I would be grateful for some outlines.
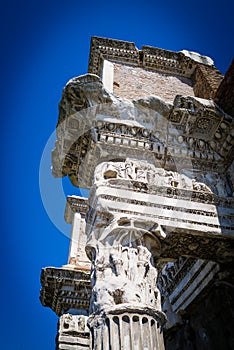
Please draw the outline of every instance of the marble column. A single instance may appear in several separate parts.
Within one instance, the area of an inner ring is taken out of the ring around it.
[[[88,238],[86,248],[87,253],[92,262],[91,272],[92,294],[90,305],[90,316],[88,322],[91,332],[93,350],[118,350],[122,349],[141,350],[164,350],[162,327],[165,322],[165,316],[161,309],[160,291],[157,287],[157,279],[158,273],[156,265],[157,259],[160,254],[160,230],[152,230],[152,227],[156,227],[155,222],[149,222],[137,216],[129,215],[125,216],[126,212],[126,207],[118,214],[112,209],[102,207],[102,197],[98,195],[100,187],[104,187],[113,193],[114,189],[109,187],[109,177],[116,178],[117,174],[109,163],[108,173],[106,170],[95,174],[95,182],[90,202],[94,206],[90,212],[90,223],[88,231]],[[128,181],[130,176],[134,176],[136,162],[130,162],[118,164],[122,176]],[[143,182],[143,173],[140,174]]]

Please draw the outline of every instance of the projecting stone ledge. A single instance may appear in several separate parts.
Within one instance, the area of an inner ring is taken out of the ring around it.
[[[202,171],[209,169],[213,171],[222,172],[232,163],[234,155],[233,149],[234,137],[234,119],[221,111],[212,101],[194,97],[176,96],[173,105],[166,103],[159,98],[154,96],[132,101],[119,98],[105,90],[99,77],[90,74],[70,80],[65,89],[60,105],[60,115],[57,130],[57,138],[56,147],[53,153],[53,174],[57,177],[68,175],[75,186],[89,188],[92,183],[92,175],[96,166],[100,163],[109,160],[129,157],[148,160],[168,169],[174,170],[178,167],[188,167]]]
[[[94,186],[91,191],[89,199],[86,203],[86,208],[81,209],[86,213],[86,235],[91,234],[92,228],[96,225],[99,231],[103,230],[107,233],[113,231],[118,236],[122,230],[129,228],[136,229],[141,227],[148,228],[157,239],[160,233],[161,254],[155,258],[166,261],[176,259],[181,256],[204,259],[219,262],[228,262],[234,258],[234,229],[233,225],[234,211],[234,198],[225,196],[224,189],[221,178],[216,178],[219,185],[219,193],[214,194],[216,183],[213,178],[206,186],[201,182],[190,178],[185,174],[180,174],[154,167],[145,161],[127,160],[124,162],[107,162],[98,166],[94,177]],[[68,197],[69,208],[72,204],[73,215],[78,212],[80,204],[84,205],[85,200],[75,196]]]
[[[130,99],[139,98],[153,94],[158,95],[167,101],[173,101],[172,97],[178,94],[186,96],[194,96],[207,99],[213,98],[223,76],[213,64],[213,62],[209,57],[185,50],[178,52],[174,52],[149,46],[143,46],[142,50],[138,50],[134,43],[97,37],[93,37],[91,40],[89,66],[89,73],[97,74],[103,80],[105,87],[119,97],[124,97]]]
[[[42,269],[41,278],[41,282],[42,288],[40,294],[40,300],[43,306],[49,307],[59,316],[62,314],[67,313],[73,309],[79,310],[83,310],[83,314],[88,315],[89,306],[89,302],[91,294],[90,272],[80,270],[61,268],[48,267]]]
[[[89,68],[89,72],[102,76],[103,60],[108,60],[112,62],[120,62],[132,66],[137,66],[154,71],[157,71],[165,73],[177,74],[179,76],[191,77],[197,65],[196,63],[209,66],[212,70],[214,61],[210,58],[191,51],[183,50],[179,52],[175,52],[149,46],[143,46],[141,51],[138,49],[133,42],[129,42],[98,37],[92,37],[90,47]]]
[[[184,231],[180,229],[178,233],[170,233],[167,237],[162,244],[162,252],[160,258],[167,260],[177,259],[181,256],[196,259],[203,259],[208,261],[212,261],[222,263],[228,263],[234,261],[234,241],[233,236],[227,236],[207,234],[182,232]]]

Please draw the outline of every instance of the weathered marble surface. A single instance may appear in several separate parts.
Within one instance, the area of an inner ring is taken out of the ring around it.
[[[71,80],[65,88],[60,105],[60,115],[57,130],[58,140],[56,144],[56,148],[53,152],[53,174],[58,177],[69,175],[74,185],[89,188],[92,184],[92,175],[96,166],[102,162],[113,159],[130,157],[140,159],[147,159],[164,168],[175,170],[183,168],[189,168],[204,172],[207,171],[220,172],[231,164],[233,157],[233,128],[234,122],[232,118],[220,110],[212,101],[194,97],[176,96],[173,105],[167,104],[157,97],[153,96],[142,99],[131,101],[124,99],[118,98],[105,90],[99,77],[88,74]]]
[[[234,255],[233,199],[234,116],[228,115],[212,100],[221,77],[210,59],[191,52],[176,53],[146,46],[140,51],[131,43],[93,37],[92,41],[88,74],[71,79],[64,89],[60,104],[56,146],[52,156],[53,174],[57,177],[69,176],[74,186],[91,189],[89,199],[84,202],[78,197],[69,197],[66,213],[67,222],[73,223],[72,238],[68,264],[59,269],[53,268],[43,269],[41,280],[42,284],[41,301],[60,315],[58,346],[60,350],[84,349],[109,350],[131,349],[164,350],[162,328],[166,321],[164,310],[168,318],[166,329],[185,323],[183,331],[188,338],[186,346],[192,350],[189,327],[197,328],[184,316],[199,294],[212,287],[212,283],[227,283],[224,276],[219,278],[223,267],[232,263]],[[159,77],[173,75],[190,84],[194,96],[182,96],[175,93],[174,101],[166,102],[158,96],[146,96],[132,100],[114,95],[111,84],[118,84],[111,74],[114,64],[128,65],[136,69],[159,72]],[[84,256],[84,245],[91,264],[91,274],[87,273],[89,263]],[[108,70],[102,70],[108,61]],[[161,292],[163,309],[161,310]]]
[[[95,219],[92,224],[88,223],[86,231],[88,235],[86,250],[88,255],[92,261],[91,273],[92,295],[90,302],[90,311],[89,324],[91,331],[93,344],[97,344],[98,349],[108,349],[135,348],[138,343],[139,348],[154,349],[160,343],[160,349],[164,348],[161,328],[165,321],[165,317],[161,310],[160,292],[157,286],[157,269],[155,263],[156,256],[160,255],[161,246],[158,237],[163,236],[163,231],[158,228],[153,221],[147,221],[132,217],[114,215],[109,223],[105,222],[95,214]],[[105,178],[107,172],[111,173],[107,163],[107,168],[102,163],[96,173],[96,187],[100,184],[99,177]],[[104,210],[100,209],[100,201],[93,201],[92,210],[99,208],[103,214]],[[140,339],[135,339],[141,328]]]
[[[60,318],[58,324],[57,346],[57,350],[69,350],[73,349],[80,350],[86,350],[90,349],[90,334],[89,329],[87,326],[87,316],[81,315],[75,315],[68,313],[64,313]]]

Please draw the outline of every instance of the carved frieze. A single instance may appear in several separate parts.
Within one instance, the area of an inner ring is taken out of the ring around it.
[[[99,184],[106,181],[104,180],[111,180],[115,179],[132,181],[136,187],[136,183],[145,183],[145,189],[150,189],[154,186],[160,187],[171,187],[175,189],[185,189],[191,191],[203,192],[208,193],[213,193],[219,196],[226,197],[232,195],[231,189],[225,180],[225,176],[214,173],[197,174],[197,176],[195,176],[191,173],[189,177],[185,172],[168,171],[161,167],[157,168],[152,164],[146,161],[140,160],[136,160],[127,158],[124,162],[105,162],[100,164],[96,169],[94,179],[94,184]],[[117,185],[117,181],[114,183]]]
[[[69,313],[66,313],[60,316],[60,318],[59,322],[60,322],[59,332],[63,334],[78,334],[76,335],[82,334],[89,333],[89,329],[87,326],[87,316],[81,315],[73,315]]]

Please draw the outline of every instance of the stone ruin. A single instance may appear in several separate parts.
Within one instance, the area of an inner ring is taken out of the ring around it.
[[[233,103],[234,68],[233,63],[224,78],[216,68],[212,60],[208,57],[189,51],[173,52],[147,46],[137,49],[133,43],[96,37],[92,37],[88,73],[70,80],[64,88],[59,108],[56,146],[52,153],[53,173],[55,177],[68,176],[74,186],[89,189],[89,198],[68,195],[65,215],[66,221],[72,225],[70,250],[67,264],[59,268],[49,267],[42,269],[40,299],[43,305],[51,308],[59,317],[57,340],[57,350],[87,349],[104,350],[130,349],[135,350],[211,350],[232,349],[234,345],[232,334],[233,310],[233,276],[232,272],[234,252],[233,199],[234,182],[233,173],[234,116]]]

